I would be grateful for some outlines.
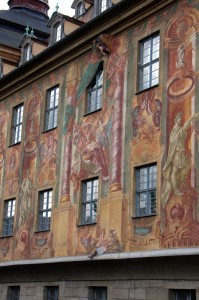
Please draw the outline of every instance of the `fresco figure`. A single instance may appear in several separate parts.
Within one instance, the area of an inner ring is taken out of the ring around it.
[[[23,180],[19,194],[20,201],[19,214],[18,228],[22,226],[25,222],[27,217],[31,212],[31,199],[32,187],[32,183],[30,177],[30,171],[28,168],[27,173],[27,175]]]
[[[178,49],[177,51],[177,55],[176,68],[178,69],[184,67],[185,67],[185,63],[184,59],[185,53],[185,45],[183,44],[181,44]]]
[[[180,185],[186,177],[190,166],[190,155],[188,155],[185,146],[185,142],[187,135],[187,131],[192,124],[199,119],[199,113],[194,114],[192,117],[187,120],[183,126],[181,125],[182,119],[182,113],[178,113],[175,118],[174,125],[171,131],[170,136],[169,145],[168,156],[163,169],[162,173],[164,178],[164,182],[163,184],[161,200],[164,208],[169,198],[170,192],[173,191],[175,195],[181,196],[185,193],[179,188]]]

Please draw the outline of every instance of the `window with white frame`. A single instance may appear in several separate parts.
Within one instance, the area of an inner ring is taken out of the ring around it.
[[[20,286],[9,286],[7,292],[7,300],[19,300],[20,298]]]
[[[83,181],[82,184],[82,224],[88,224],[95,223],[97,220],[97,215],[98,195],[98,178],[94,178],[96,179],[91,179]]]
[[[102,13],[103,12],[110,7],[111,7],[112,3],[112,1],[110,0],[97,0],[98,2],[98,14]]]
[[[169,300],[196,300],[196,290],[177,289],[173,289],[169,291]]]
[[[156,214],[156,197],[157,175],[157,164],[151,164],[153,165],[148,165],[136,168],[135,170],[136,174],[136,217],[152,215]]]
[[[147,38],[140,42],[140,52],[139,73],[139,91],[141,91],[156,85],[159,83],[159,63],[160,41],[160,37],[159,33],[156,34],[151,36]]]
[[[4,210],[3,223],[3,227],[2,236],[12,236],[13,232],[13,228],[15,212],[15,199],[11,199],[9,200],[5,200],[4,203]]]
[[[88,300],[107,300],[107,287],[89,287]]]
[[[55,286],[47,286],[49,287],[45,287],[45,291],[44,300],[58,300],[59,294],[59,287]]]
[[[45,231],[50,229],[51,216],[52,208],[52,189],[48,189],[50,190],[40,191],[39,194],[39,206],[38,225],[38,231]]]
[[[58,118],[58,113],[59,95],[59,86],[56,86],[47,91],[46,107],[45,120],[45,126],[44,128],[46,131],[54,128],[57,126]]]
[[[55,42],[59,41],[61,38],[61,23],[60,23],[56,25],[55,28]]]
[[[22,127],[23,119],[24,105],[22,104],[19,105],[13,108],[12,126],[11,141],[12,144],[15,144],[21,141],[22,135]]]
[[[96,73],[93,79],[87,88],[87,97],[86,114],[91,113],[99,109],[101,109],[102,105],[103,87],[103,63],[100,63],[100,64]]]

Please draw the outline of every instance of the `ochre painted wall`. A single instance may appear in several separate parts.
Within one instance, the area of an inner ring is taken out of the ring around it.
[[[1,188],[0,192],[1,220],[2,225],[4,201],[16,197],[16,211],[13,236],[0,239],[0,261],[58,256],[90,254],[99,246],[105,246],[108,252],[133,251],[177,247],[190,247],[199,245],[198,180],[198,143],[199,129],[198,114],[199,110],[198,97],[198,71],[199,65],[197,55],[198,47],[199,1],[183,1],[118,36],[101,35],[102,40],[110,50],[110,54],[103,56],[91,44],[91,50],[85,55],[32,84],[0,103],[0,176]],[[160,81],[158,86],[138,93],[137,84],[138,72],[137,68],[138,54],[138,42],[156,31],[160,32]],[[135,218],[135,167],[157,162],[158,177],[157,184],[157,216]],[[81,183],[83,179],[99,177],[99,199],[97,224],[81,226]],[[102,109],[89,115],[85,115],[86,89],[90,81],[96,64],[103,60],[104,72],[104,81]],[[38,192],[49,188],[53,188],[53,207],[50,231],[37,232]],[[56,85],[60,86],[58,127],[44,133],[44,123],[46,91]],[[24,114],[22,142],[16,145],[10,146],[12,108],[24,102]]]

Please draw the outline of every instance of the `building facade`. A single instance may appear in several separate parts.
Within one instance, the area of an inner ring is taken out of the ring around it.
[[[35,11],[45,17],[43,33],[25,24],[16,44],[1,43],[2,77],[0,81],[0,280],[0,300],[117,300],[199,300],[199,186],[198,182],[199,162],[199,106],[198,102],[199,42],[199,0],[170,0],[74,1],[75,17],[71,18],[55,11],[51,18],[47,20],[48,1],[36,1],[27,8],[26,1],[10,1],[10,13],[24,11],[35,16]],[[17,53],[18,58],[12,70],[8,69],[10,52]],[[8,25],[3,14],[1,31]]]

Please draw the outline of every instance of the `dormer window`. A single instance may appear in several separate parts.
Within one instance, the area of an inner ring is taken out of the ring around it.
[[[95,14],[96,16],[100,14],[110,7],[112,6],[112,1],[110,0],[95,0],[94,4],[95,6]]]
[[[31,56],[31,46],[32,45],[28,44],[24,47],[24,59],[25,63],[26,61],[30,60]]]
[[[82,15],[84,11],[83,2],[81,2],[77,5],[76,10],[76,12],[77,18],[81,16]]]
[[[57,26],[55,26],[55,42],[59,41],[61,38],[61,23],[57,24]]]
[[[108,7],[108,3],[107,2],[109,1],[105,0],[99,0],[99,13],[101,13],[107,9]]]

